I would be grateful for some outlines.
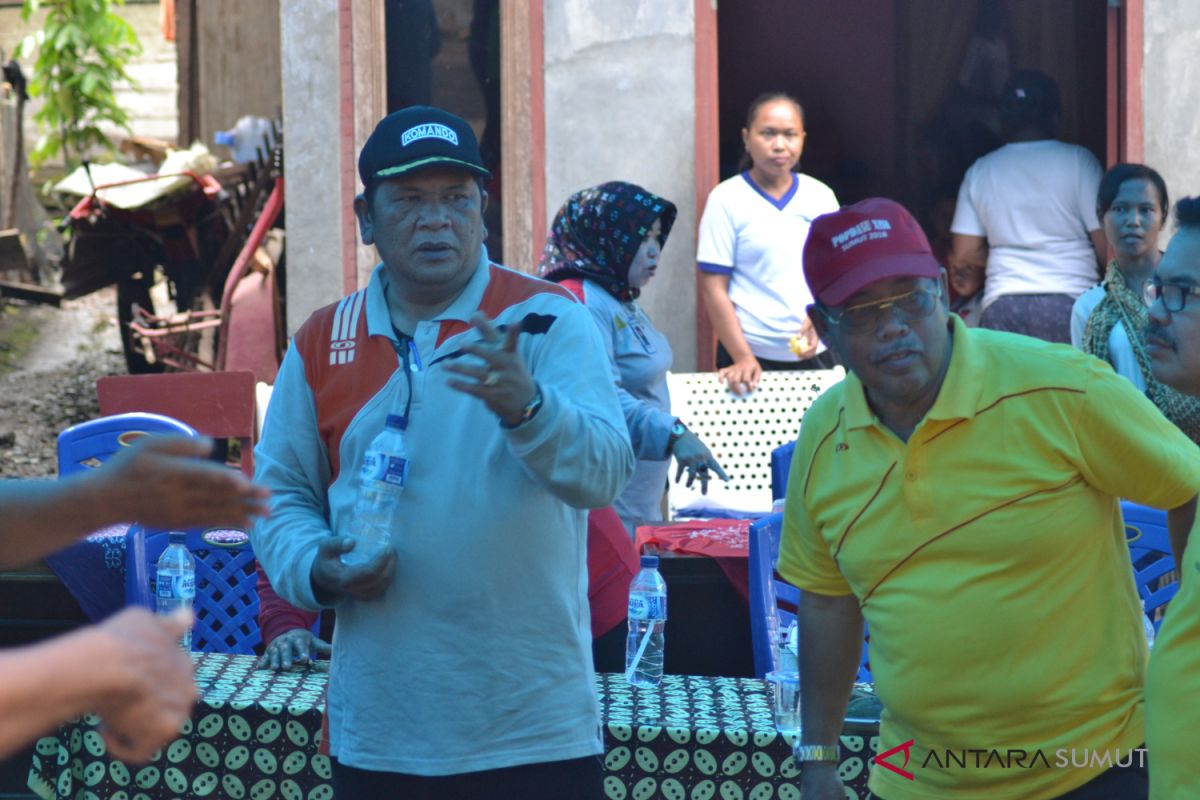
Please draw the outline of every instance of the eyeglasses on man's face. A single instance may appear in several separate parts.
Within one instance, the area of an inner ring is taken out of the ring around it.
[[[935,309],[942,293],[940,281],[932,286],[924,286],[911,291],[867,303],[844,307],[840,312],[822,307],[822,312],[831,325],[839,327],[843,331],[856,334],[875,331],[889,313],[902,322],[910,322],[928,317]]]
[[[1161,300],[1167,312],[1176,313],[1183,311],[1189,296],[1200,296],[1200,287],[1173,283],[1164,283],[1157,277],[1153,277],[1145,284],[1144,293],[1144,299],[1148,306],[1152,306],[1156,302]]]

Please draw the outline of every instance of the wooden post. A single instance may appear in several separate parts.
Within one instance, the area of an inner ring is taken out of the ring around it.
[[[535,272],[547,226],[545,187],[545,130],[543,0],[512,0],[501,5],[501,76],[502,110],[501,131],[502,151],[501,178],[503,193],[503,236],[506,265],[528,272]]]

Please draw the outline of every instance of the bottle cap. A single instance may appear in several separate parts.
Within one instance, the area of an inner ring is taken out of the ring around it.
[[[657,569],[659,562],[659,557],[656,555],[642,555],[640,558],[640,564],[642,568],[648,568]]]
[[[392,414],[388,414],[386,420],[386,427],[396,429],[402,431],[406,430],[407,424],[407,419],[402,415]]]
[[[168,541],[172,544],[185,544],[187,539],[187,533],[182,531],[168,531]]]

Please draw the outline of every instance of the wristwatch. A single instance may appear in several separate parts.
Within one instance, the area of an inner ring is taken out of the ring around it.
[[[840,756],[840,750],[838,745],[826,745],[796,744],[793,750],[794,760],[801,765],[807,762],[824,762],[837,763]]]
[[[689,430],[684,423],[677,418],[670,430],[667,446],[667,456],[670,457],[675,442]]]
[[[510,425],[501,420],[500,423],[503,428],[508,429],[514,429],[524,424],[533,418],[541,408],[543,404],[543,395],[539,385],[535,385],[536,391],[534,396],[524,407],[518,420],[515,424]]]

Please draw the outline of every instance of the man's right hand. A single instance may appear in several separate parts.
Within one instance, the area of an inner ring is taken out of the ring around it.
[[[95,633],[102,635],[110,657],[96,659],[100,669],[108,668],[119,676],[119,684],[101,695],[94,709],[102,718],[101,730],[111,756],[134,764],[147,761],[157,749],[179,735],[180,729],[189,716],[197,693],[191,660],[180,648],[179,639],[192,623],[192,614],[180,612],[161,618],[140,607],[130,607],[112,616],[96,627]]]
[[[846,793],[844,784],[837,770],[837,764],[828,762],[806,762],[802,768],[801,777],[801,797],[805,800],[844,800]]]
[[[361,565],[346,566],[339,557],[354,548],[354,540],[350,537],[331,536],[321,542],[310,573],[310,578],[314,593],[322,602],[332,603],[345,596],[358,600],[368,601],[377,599],[382,596],[394,578],[396,565],[396,551],[390,547]]]

